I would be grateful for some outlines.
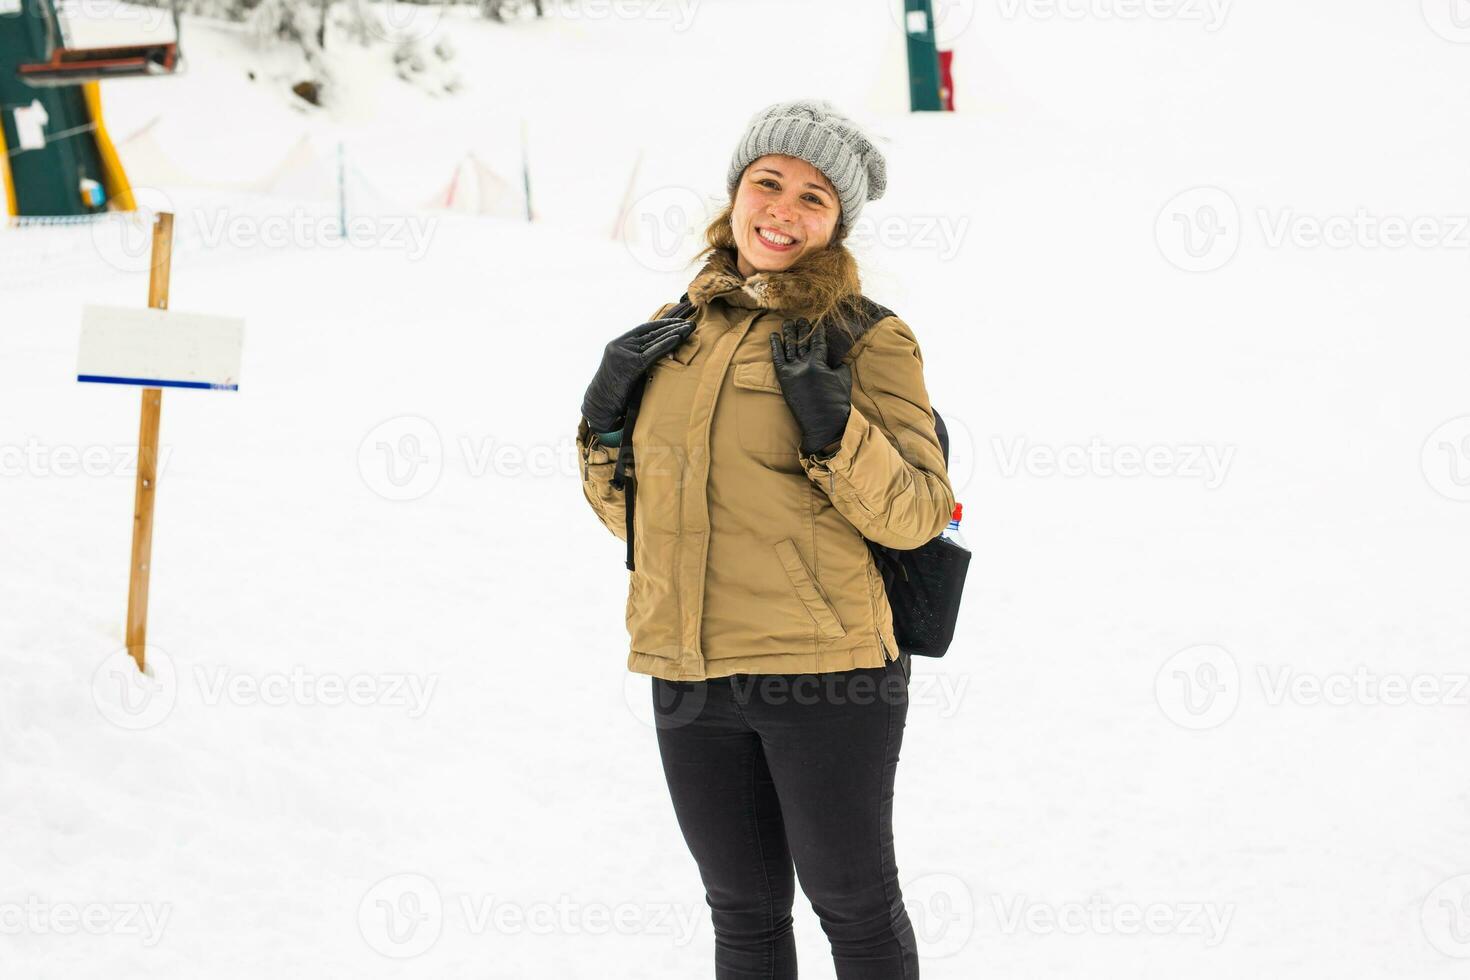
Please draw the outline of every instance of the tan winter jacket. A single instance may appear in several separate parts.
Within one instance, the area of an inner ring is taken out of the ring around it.
[[[672,680],[696,680],[740,673],[806,673],[880,666],[897,655],[889,602],[864,538],[899,549],[915,548],[940,534],[955,504],[926,390],[918,341],[904,321],[890,314],[863,333],[842,358],[852,365],[852,413],[835,455],[800,457],[800,430],[780,391],[768,336],[801,310],[810,290],[794,270],[741,277],[730,254],[718,251],[689,286],[696,328],[689,338],[652,368],[635,424],[635,548],[626,606],[630,670]],[[618,450],[602,446],[583,419],[578,429],[584,495],[601,521],[618,539],[625,539],[624,494],[610,487]],[[609,575],[617,567],[609,550]]]

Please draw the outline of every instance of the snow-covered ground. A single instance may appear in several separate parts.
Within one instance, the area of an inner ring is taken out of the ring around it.
[[[835,99],[889,140],[891,195],[867,209],[860,247],[870,295],[903,314],[924,344],[931,395],[956,434],[954,476],[975,558],[959,637],[946,660],[918,663],[897,799],[898,860],[931,978],[1437,978],[1463,975],[1470,950],[1470,603],[1470,383],[1467,39],[1445,4],[1201,2],[942,5],[956,52],[958,113],[911,119],[903,111],[903,38],[884,3],[626,3],[504,28],[451,12],[426,34],[452,40],[461,94],[432,96],[393,77],[386,47],[336,51],[329,109],[299,109],[239,29],[185,20],[188,76],[103,86],[109,123],[144,197],[179,213],[172,307],[248,318],[240,392],[165,394],[147,691],[120,669],[138,395],[73,382],[80,305],[145,300],[139,233],[120,224],[0,232],[0,978],[185,977],[684,978],[710,975],[712,940],[696,874],[667,803],[641,679],[624,671],[622,549],[580,500],[570,434],[600,345],[682,291],[693,243],[680,223],[721,192],[726,154],[746,116],[768,102],[809,92]],[[490,217],[424,209],[471,153],[508,184]],[[833,976],[818,923],[798,898],[803,976]],[[355,245],[332,238],[339,143]],[[523,122],[538,222],[518,222]],[[611,239],[636,160],[632,213]]]

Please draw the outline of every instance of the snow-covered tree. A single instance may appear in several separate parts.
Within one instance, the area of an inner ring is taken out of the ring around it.
[[[500,22],[521,17],[532,9],[537,17],[543,16],[544,12],[542,0],[480,0],[480,10],[485,17]]]

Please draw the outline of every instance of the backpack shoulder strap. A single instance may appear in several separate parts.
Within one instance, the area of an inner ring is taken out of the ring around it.
[[[856,313],[847,320],[848,332],[840,329],[829,330],[828,337],[829,363],[833,366],[840,364],[857,341],[872,327],[885,318],[895,315],[891,310],[863,296],[859,296]]]
[[[933,412],[937,437],[940,443],[944,462],[947,471],[949,465],[950,449],[950,440],[946,424],[938,411],[930,406]]]
[[[865,322],[865,329],[888,317],[895,315],[893,311],[873,301],[865,296],[861,296],[859,300],[863,318]]]
[[[892,310],[862,296],[859,300],[856,316],[849,321],[852,337],[839,330],[829,332],[829,361],[834,367],[842,361],[855,343],[871,328],[885,318],[896,315]],[[937,410],[933,410],[936,431],[946,468],[949,464],[950,440],[946,425]]]

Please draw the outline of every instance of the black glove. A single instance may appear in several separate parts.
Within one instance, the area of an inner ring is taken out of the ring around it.
[[[617,430],[622,424],[627,404],[638,381],[659,357],[670,352],[694,330],[694,323],[677,317],[647,322],[615,338],[606,345],[598,371],[586,390],[581,412],[594,432],[609,432]]]
[[[801,454],[805,456],[818,453],[842,437],[851,411],[851,368],[847,365],[829,366],[825,329],[818,329],[807,340],[798,341],[799,334],[810,329],[808,320],[798,319],[784,321],[782,334],[770,333],[771,350],[777,377],[784,397],[802,431]]]

